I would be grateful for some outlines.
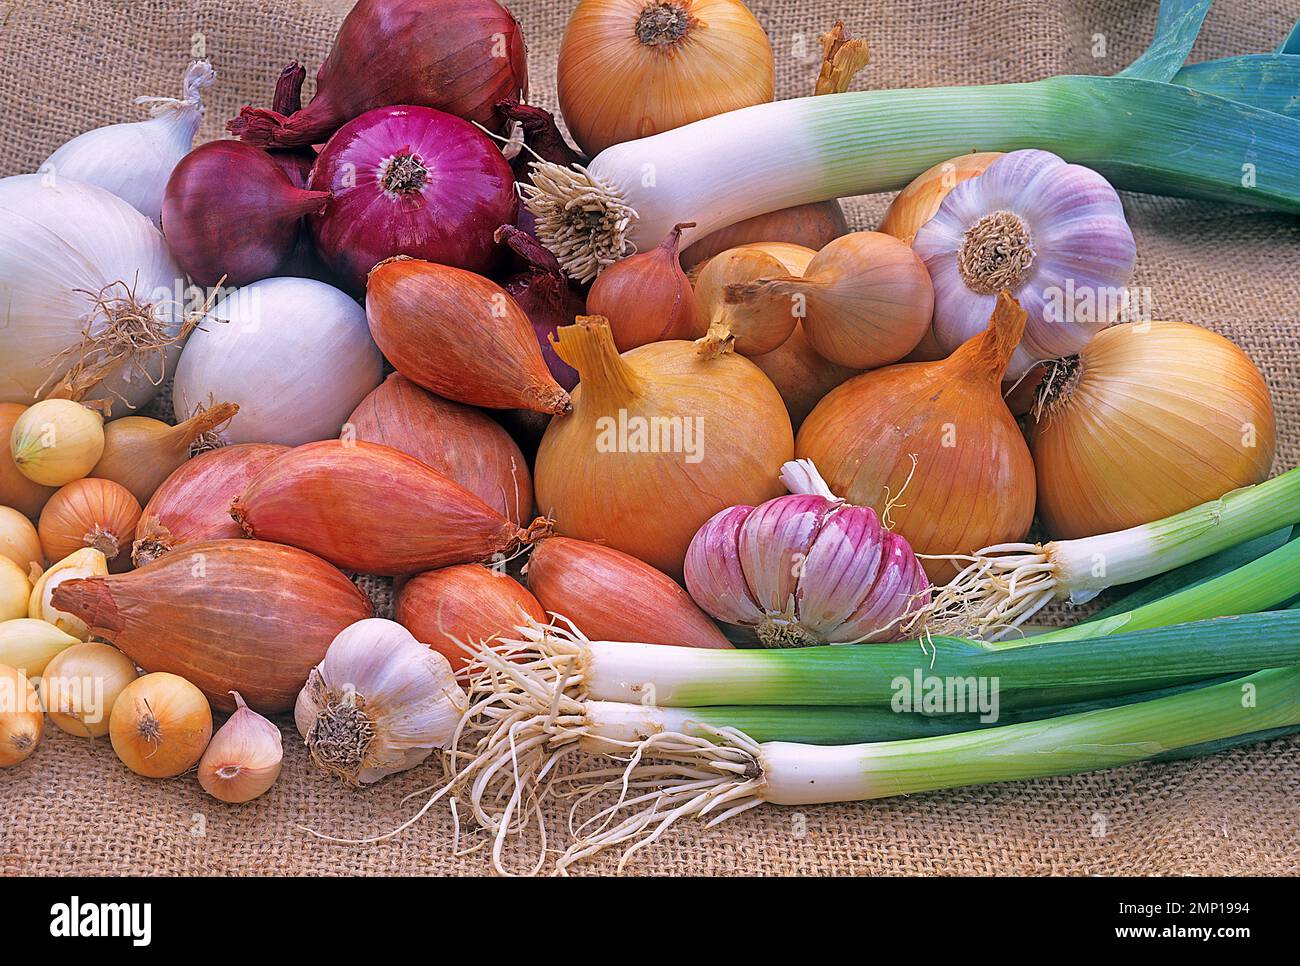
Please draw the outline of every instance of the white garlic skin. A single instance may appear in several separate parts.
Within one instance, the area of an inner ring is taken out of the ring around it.
[[[368,784],[421,763],[435,748],[447,748],[467,705],[465,693],[456,682],[449,663],[444,656],[416,640],[404,626],[379,617],[355,622],[338,635],[300,693],[295,706],[295,721],[317,764],[351,784]],[[313,731],[328,713],[331,705],[350,701],[359,710],[358,719],[373,733],[359,760],[327,760]]]
[[[269,790],[281,772],[283,752],[280,729],[263,716],[246,707],[238,692],[233,692],[238,708],[212,738],[199,763],[197,772],[199,783],[210,795],[225,803],[238,804],[252,800]]]
[[[997,301],[997,291],[975,291],[961,272],[959,257],[973,228],[996,213],[1009,211],[1025,228],[1032,260],[1018,280],[1007,287],[1028,315],[1025,333],[1005,375],[1006,381],[1016,381],[1037,363],[1077,354],[1096,332],[1115,321],[1134,270],[1137,250],[1117,193],[1100,174],[1045,151],[1033,149],[1011,152],[993,162],[984,172],[957,185],[944,200],[935,216],[918,230],[912,246],[928,268],[936,295],[932,331],[940,347],[947,353],[984,329]]]

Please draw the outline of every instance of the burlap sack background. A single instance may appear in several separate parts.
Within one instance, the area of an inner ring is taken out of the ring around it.
[[[1300,741],[1295,737],[1197,762],[1129,767],[1108,773],[857,805],[755,810],[712,832],[683,826],[631,867],[645,874],[1295,874],[1300,868]],[[51,728],[37,755],[0,775],[0,870],[7,874],[484,874],[489,866],[481,855],[453,856],[450,818],[438,809],[398,838],[363,848],[311,839],[299,825],[349,837],[384,832],[413,813],[400,799],[439,777],[431,764],[362,792],[347,791],[310,768],[292,726],[285,729],[285,774],[270,794],[243,808],[225,808],[204,795],[192,779],[153,783],[130,774],[104,745],[82,742]],[[0,176],[32,170],[65,139],[94,125],[137,118],[134,95],[172,93],[192,53],[209,56],[219,73],[201,138],[220,136],[222,123],[246,102],[265,103],[279,66],[297,57],[315,71],[350,0],[189,0],[72,0],[60,3],[0,1]],[[751,4],[777,49],[778,97],[809,92],[817,68],[817,35],[839,16],[872,44],[873,62],[859,82],[875,88],[1027,80],[1060,72],[1113,73],[1141,52],[1154,26],[1156,0],[757,0]],[[1280,426],[1279,467],[1300,462],[1300,231],[1295,218],[1211,205],[1128,195],[1125,205],[1140,248],[1137,284],[1150,287],[1157,317],[1189,320],[1221,331],[1249,350],[1270,377]],[[1298,0],[1218,0],[1192,60],[1273,49],[1300,15]],[[572,0],[511,0],[528,39],[534,101],[553,108],[554,59]],[[873,228],[889,198],[858,199],[849,207],[857,225]],[[599,873],[614,868],[610,857],[584,866]]]

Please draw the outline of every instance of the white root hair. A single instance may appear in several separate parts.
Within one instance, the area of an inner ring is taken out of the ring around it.
[[[1059,576],[1056,563],[1041,544],[1007,543],[987,547],[973,555],[917,555],[924,559],[949,560],[965,565],[949,583],[938,590],[931,602],[913,614],[905,626],[906,633],[969,636],[995,641],[1010,635],[1059,595]]]
[[[535,217],[538,237],[555,256],[569,275],[582,282],[593,280],[602,269],[629,254],[628,229],[639,216],[615,188],[580,165],[566,166],[538,161],[531,164],[531,184],[519,185],[525,204]]]

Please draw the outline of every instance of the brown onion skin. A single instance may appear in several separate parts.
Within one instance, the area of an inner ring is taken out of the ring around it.
[[[494,0],[360,0],[346,16],[330,52],[317,74],[317,95],[305,109],[288,117],[269,111],[247,107],[227,125],[231,132],[260,147],[285,147],[322,142],[345,122],[369,110],[396,104],[410,104],[438,109],[497,130],[504,125],[496,106],[501,99],[526,97],[528,89],[525,47],[519,24],[506,8]]]
[[[460,673],[472,658],[456,641],[472,645],[510,635],[526,616],[540,623],[546,623],[545,609],[529,591],[506,573],[478,564],[463,564],[420,573],[405,582],[397,593],[394,618],[417,639],[445,656],[455,672]]]
[[[286,445],[257,443],[227,446],[201,454],[185,462],[164,481],[144,507],[137,527],[133,558],[137,566],[143,566],[177,547],[203,541],[243,538],[243,531],[229,516],[230,501],[243,491],[251,480],[276,458],[290,450]]]
[[[299,243],[303,217],[325,206],[330,193],[296,188],[282,169],[267,153],[240,142],[223,140],[205,143],[186,155],[173,171],[165,191],[162,210],[162,223],[169,247],[181,268],[201,285],[215,285],[224,277],[226,285],[241,285],[276,275],[293,257]]]
[[[131,568],[131,544],[141,513],[139,501],[124,486],[111,480],[91,478],[84,478],[61,487],[45,506],[41,513],[38,530],[46,559],[56,562],[87,546],[100,550],[105,555],[111,572],[120,572]]]
[[[787,242],[818,250],[836,238],[849,233],[849,226],[839,202],[833,200],[806,204],[757,215],[711,233],[685,248],[681,256],[682,266],[689,270],[716,254],[741,245],[766,242]]]
[[[768,377],[780,393],[790,415],[793,428],[797,432],[808,415],[822,398],[833,389],[858,374],[857,370],[846,368],[823,358],[815,352],[799,324],[779,348],[765,354],[749,357]]]
[[[256,477],[231,507],[231,514],[249,537],[301,547],[343,568],[366,573],[395,576],[462,563],[484,561],[509,552],[534,538],[457,483],[418,460],[388,446],[368,442],[331,440],[305,444],[280,457]]]
[[[417,459],[461,485],[516,524],[531,516],[533,498],[531,471],[519,447],[502,426],[485,413],[471,407],[435,396],[395,372],[360,402],[345,426],[357,439],[389,446]]]
[[[276,544],[240,539],[197,543],[128,574],[67,580],[54,590],[54,606],[82,618],[96,634],[112,643],[147,670],[178,674],[195,684],[218,709],[233,711],[236,705],[228,692],[238,690],[251,708],[266,715],[290,711],[309,674],[341,630],[373,613],[369,599],[339,570],[307,552]]]
[[[366,294],[366,312],[374,342],[397,370],[413,382],[444,397],[472,405],[498,409],[524,408],[554,414],[571,410],[568,394],[554,379],[544,361],[529,318],[504,289],[489,280],[468,271],[409,258],[394,258],[378,264],[369,275]]]
[[[638,559],[613,548],[582,540],[556,536],[541,540],[531,553],[525,573],[529,589],[547,610],[570,620],[591,640],[624,641],[703,648],[729,648],[733,646],[712,621],[671,577]]]
[[[691,283],[682,268],[679,257],[682,232],[694,224],[688,222],[676,225],[655,249],[633,255],[605,268],[592,284],[587,296],[587,312],[607,319],[618,351],[623,352],[653,342],[682,339],[691,340],[704,336],[708,321],[700,318]]]
[[[27,407],[19,403],[0,403],[0,440],[5,445],[0,445],[0,504],[17,510],[32,519],[36,518],[47,501],[56,491],[58,487],[48,487],[35,483],[22,474],[13,461],[8,444],[13,426]]]

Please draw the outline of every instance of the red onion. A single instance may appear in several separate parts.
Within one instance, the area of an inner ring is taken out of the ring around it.
[[[172,173],[165,190],[162,209],[163,231],[176,262],[200,285],[215,285],[224,275],[228,285],[242,285],[279,274],[297,248],[302,217],[322,208],[329,198],[328,192],[299,189],[267,153],[240,142],[224,140],[205,143],[183,158]]]
[[[793,493],[754,506],[733,506],[715,515],[700,528],[690,545],[684,565],[686,585],[695,601],[718,621],[753,628],[764,646],[785,647],[866,641],[891,641],[903,637],[902,620],[929,600],[929,584],[921,564],[905,539],[883,528],[873,509],[849,505],[833,496],[809,461],[792,461],[783,467],[782,478]]]
[[[315,251],[305,217],[301,222],[298,239],[294,252],[281,268],[280,274],[314,279],[334,283]],[[304,189],[308,187],[311,170],[317,156],[316,150],[310,144],[292,148],[266,150],[268,154],[288,177],[295,187]],[[305,68],[295,61],[285,67],[277,80],[272,103],[274,111],[289,117],[301,109],[301,90],[306,74]]]
[[[570,285],[555,256],[536,239],[513,225],[503,225],[497,230],[496,239],[505,242],[516,256],[528,266],[525,270],[506,279],[503,286],[528,316],[540,346],[543,358],[553,377],[565,390],[571,390],[578,384],[578,372],[557,356],[549,340],[559,326],[573,324],[577,316],[586,314],[585,301]]]
[[[266,147],[285,147],[322,142],[347,121],[375,108],[399,104],[411,104],[438,109],[498,130],[503,124],[495,103],[506,98],[518,98],[527,95],[527,70],[524,44],[518,21],[495,0],[360,0],[345,18],[334,45],[317,75],[317,95],[306,109],[286,118],[281,112],[245,107],[227,128],[251,144]]]
[[[500,255],[492,234],[500,224],[513,222],[518,205],[511,168],[493,142],[468,122],[431,108],[400,106],[373,110],[344,125],[323,149],[312,172],[312,188],[333,193],[330,202],[310,221],[318,252],[344,285],[360,293],[372,268],[387,257],[406,255],[486,275]]]

